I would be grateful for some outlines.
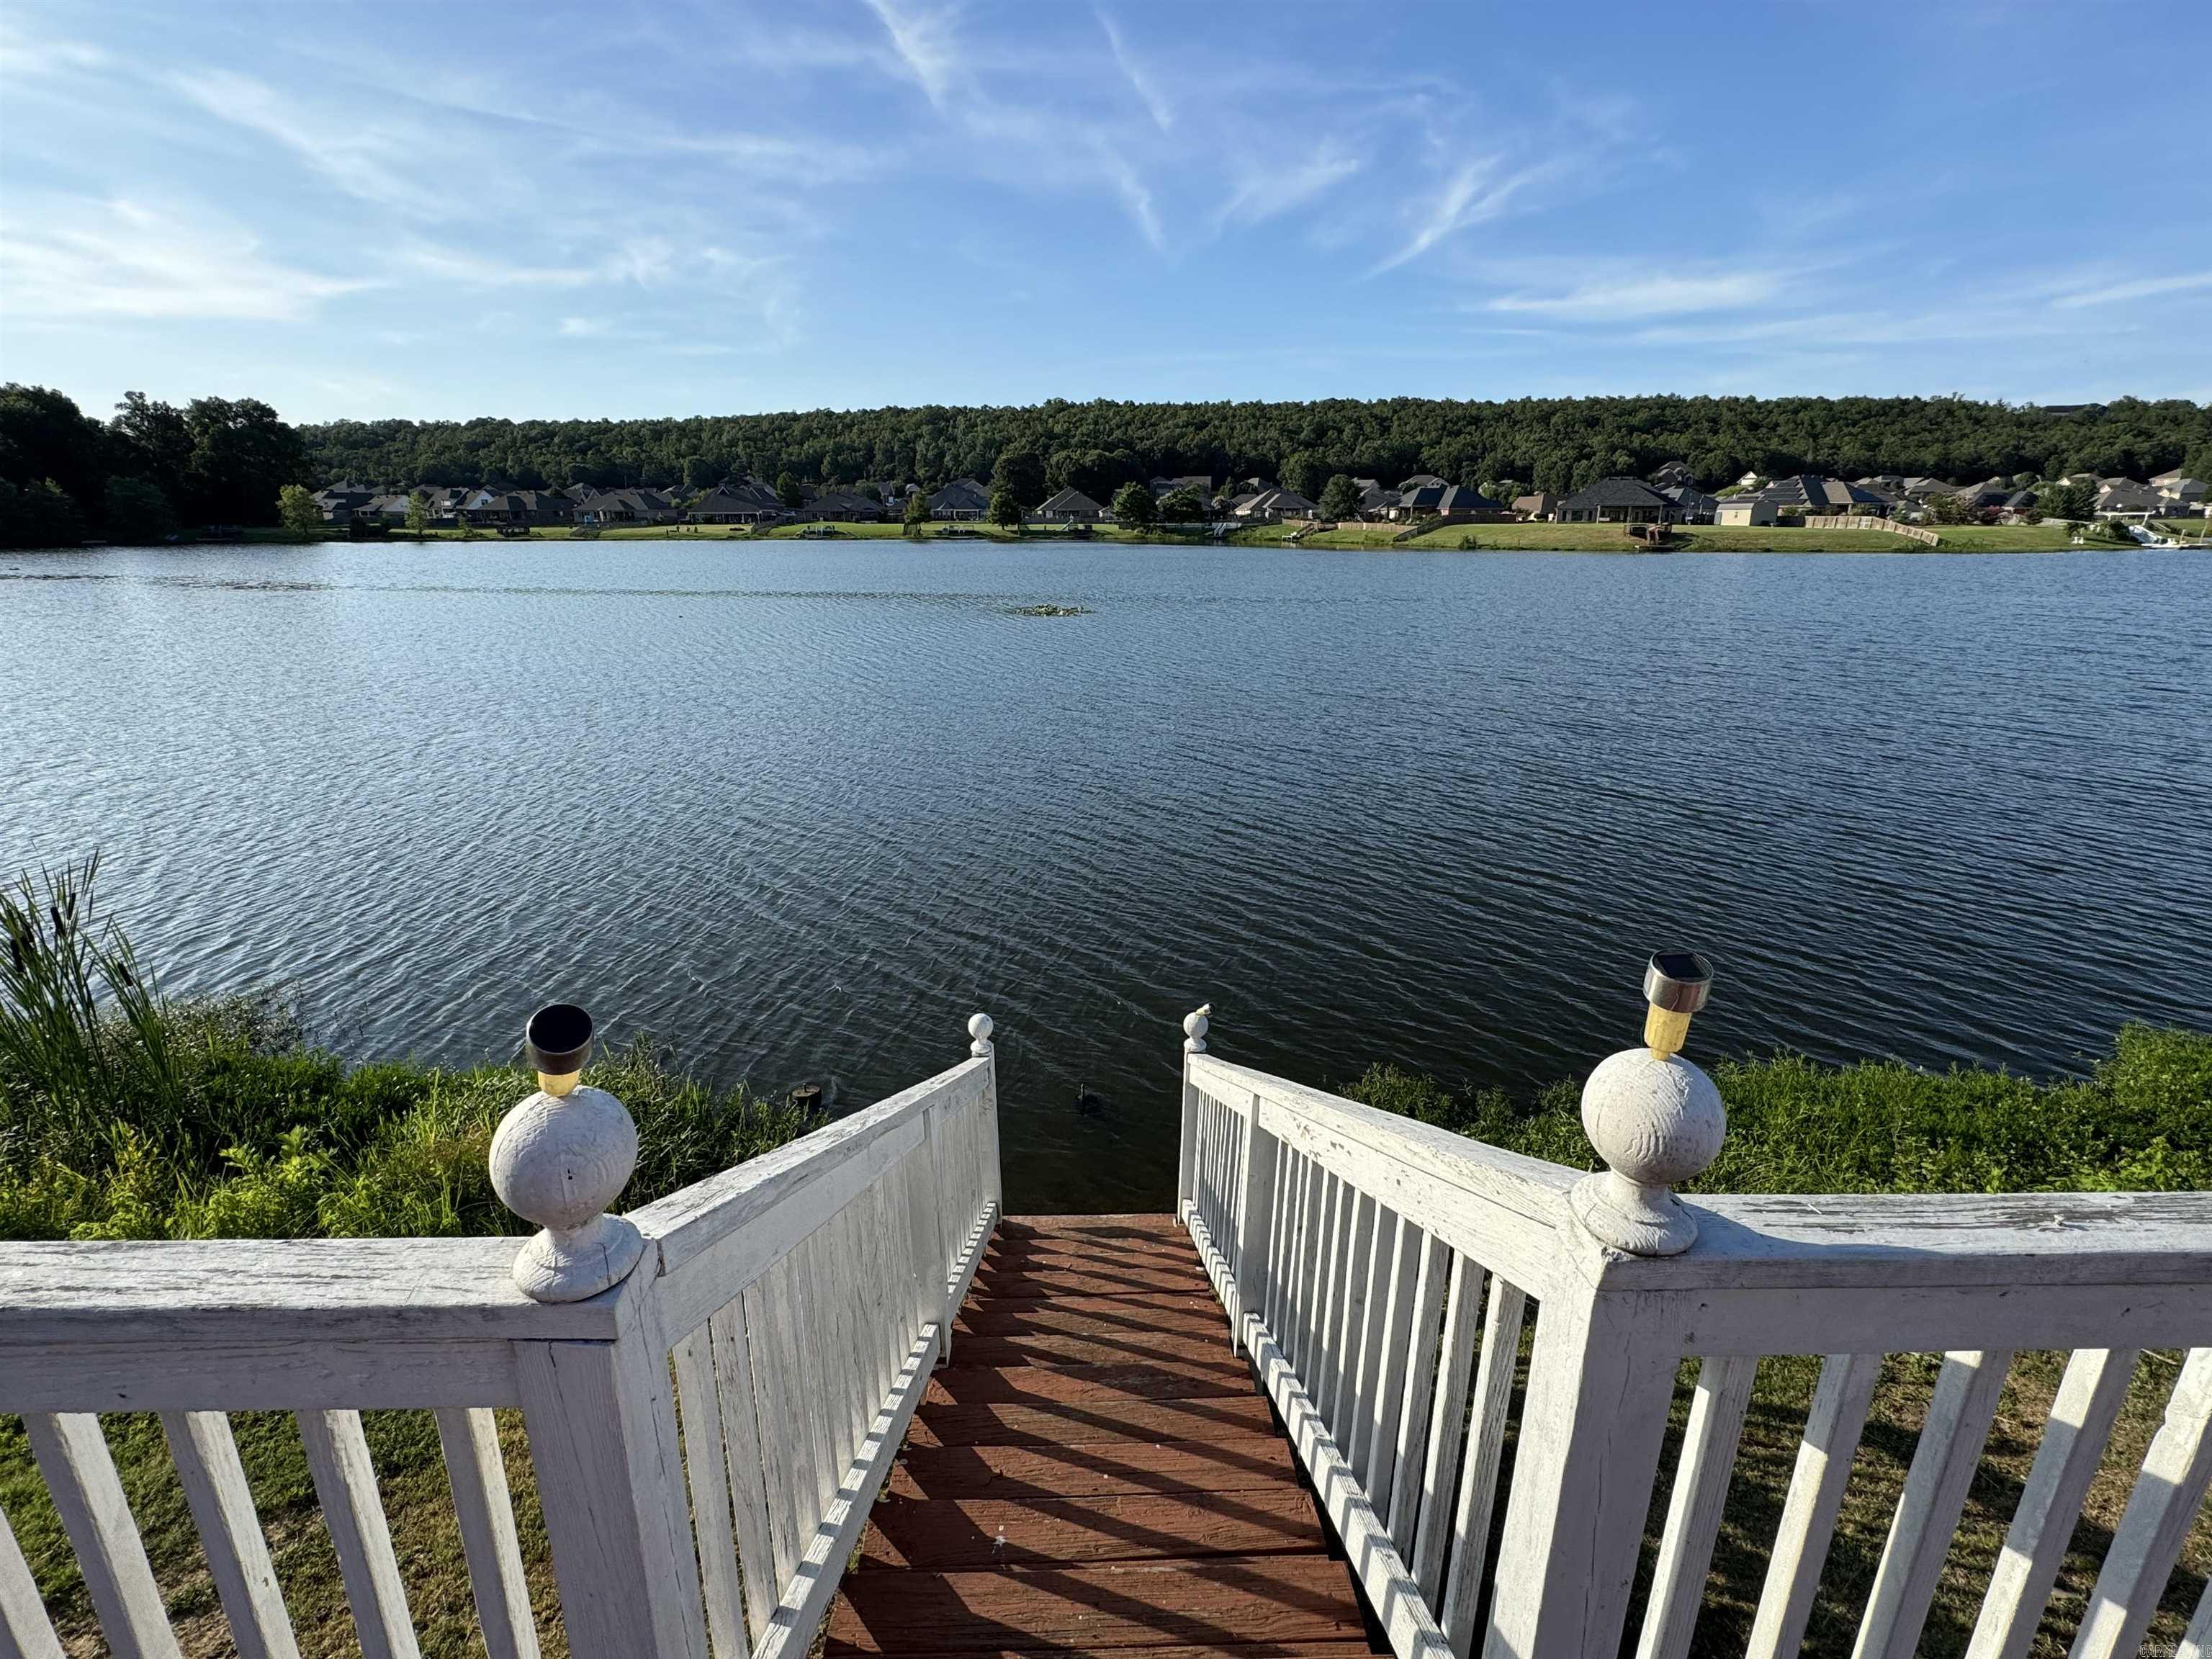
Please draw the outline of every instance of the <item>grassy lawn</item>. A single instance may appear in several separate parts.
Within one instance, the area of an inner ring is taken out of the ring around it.
[[[1948,526],[1939,531],[1943,544],[1934,550],[1909,538],[1869,531],[1809,531],[1802,528],[1692,526],[1678,527],[1686,551],[1829,553],[2014,552],[2063,550],[2070,544],[2067,532],[2053,526]],[[1447,526],[1400,543],[1395,538],[1402,526],[1363,526],[1310,533],[1298,544],[1312,547],[1391,547],[1429,550],[1535,550],[1640,552],[1619,526],[1516,523]],[[1267,526],[1237,533],[1236,540],[1261,544],[1281,544],[1295,533],[1283,526]]]

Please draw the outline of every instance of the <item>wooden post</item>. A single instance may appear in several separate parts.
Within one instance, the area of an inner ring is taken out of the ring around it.
[[[1181,1118],[1181,1135],[1176,1210],[1178,1220],[1188,1221],[1188,1206],[1195,1196],[1196,1162],[1198,1117],[1196,1091],[1191,1079],[1191,1056],[1206,1052],[1205,1038],[1209,1027],[1210,1003],[1188,1015],[1182,1023],[1185,1033]]]
[[[535,1467],[572,1655],[577,1659],[708,1659],[702,1594],[666,1353],[635,1326],[613,1343],[520,1341],[514,1347],[531,1454]]]
[[[1512,1486],[1496,1576],[1497,1595],[1484,1651],[1486,1659],[1580,1659],[1618,1650],[1672,1395],[1680,1347],[1679,1297],[1670,1293],[1626,1295],[1596,1292],[1547,1295],[1540,1304]]]
[[[1243,1316],[1247,1310],[1264,1309],[1267,1305],[1272,1265],[1269,1257],[1277,1147],[1276,1139],[1259,1127],[1260,1103],[1257,1095],[1250,1097],[1243,1120],[1243,1183],[1237,1237],[1234,1243],[1234,1266],[1238,1305],[1231,1314],[1231,1352],[1241,1352],[1244,1341]]]

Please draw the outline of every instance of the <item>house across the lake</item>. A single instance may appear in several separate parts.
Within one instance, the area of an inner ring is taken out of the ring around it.
[[[963,477],[949,483],[929,496],[929,507],[932,519],[954,522],[981,520],[988,514],[989,492],[984,484],[970,477]]]
[[[1057,492],[1039,506],[1030,516],[1034,520],[1047,523],[1094,523],[1107,518],[1106,511],[1097,501],[1070,486]]]
[[[1558,520],[1563,523],[1666,524],[1669,520],[1673,505],[1655,489],[1638,479],[1615,477],[1603,478],[1567,497],[1559,507]]]

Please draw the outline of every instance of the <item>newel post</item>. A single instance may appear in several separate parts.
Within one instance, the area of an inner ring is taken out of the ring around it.
[[[703,1610],[668,1358],[652,1315],[650,1273],[633,1276],[646,1247],[635,1224],[606,1211],[629,1180],[638,1152],[635,1127],[614,1096],[579,1084],[592,1037],[590,1017],[573,1005],[552,1005],[531,1018],[525,1043],[541,1088],[508,1113],[494,1136],[489,1158],[493,1183],[503,1203],[542,1230],[520,1249],[512,1270],[516,1284],[537,1302],[569,1304],[612,1291],[612,1340],[520,1340],[513,1344],[517,1377],[569,1644],[574,1659],[708,1659]]]
[[[1002,1218],[1003,1192],[1000,1158],[995,1046],[992,1040],[994,1024],[991,1016],[981,1011],[971,1017],[967,1026],[971,1037],[970,1056],[987,1061],[983,1111],[983,1127],[985,1140],[985,1197],[993,1207],[994,1222]]]
[[[1192,1057],[1206,1052],[1206,1036],[1209,1028],[1211,1005],[1207,1003],[1184,1018],[1182,1027],[1185,1033],[1180,1129],[1180,1145],[1176,1212],[1179,1220],[1187,1221],[1194,1196],[1197,1128],[1196,1090],[1192,1080]]]
[[[1671,1188],[1704,1171],[1717,1158],[1725,1134],[1726,1115],[1717,1088],[1700,1068],[1680,1056],[1692,1017],[1709,999],[1711,965],[1694,951],[1662,951],[1651,957],[1644,981],[1648,1009],[1644,1046],[1615,1053],[1595,1067],[1582,1094],[1582,1115],[1587,1134],[1608,1169],[1587,1177],[1571,1192],[1572,1208],[1583,1227],[1603,1244],[1634,1255],[1666,1256],[1681,1254],[1695,1243],[1697,1220]]]

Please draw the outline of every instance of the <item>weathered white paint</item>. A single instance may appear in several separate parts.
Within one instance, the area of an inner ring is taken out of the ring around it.
[[[720,1395],[715,1379],[710,1328],[700,1328],[677,1342],[672,1356],[676,1379],[684,1455],[701,1571],[709,1645],[714,1659],[745,1659],[751,1647],[746,1637],[741,1573],[732,1513],[726,1452],[723,1439]]]
[[[1966,1659],[2024,1659],[2033,1640],[2075,1524],[2135,1370],[2137,1356],[2134,1350],[2083,1349],[2073,1354],[2057,1392],[2037,1455],[1990,1581]]]
[[[524,1569],[495,1417],[489,1409],[446,1409],[438,1411],[435,1418],[464,1546],[474,1601],[489,1659],[538,1659],[540,1646]]]
[[[1946,1353],[1855,1644],[1854,1659],[1909,1659],[1915,1651],[1998,1400],[2011,1357],[2008,1352],[1960,1351]]]
[[[33,1574],[3,1512],[0,1510],[0,1652],[9,1659],[64,1659],[64,1651],[48,1619]]]
[[[2203,1508],[2212,1478],[2212,1348],[2197,1348],[2188,1353],[2114,1536],[2070,1652],[2069,1659],[2125,1659],[2137,1651],[2191,1528]],[[2203,1611],[2200,1607],[2195,1623],[2202,1627]]]
[[[1693,1395],[1638,1650],[1638,1659],[1684,1659],[1693,1635],[1759,1362],[1747,1356],[1705,1359]]]
[[[580,1301],[620,1282],[635,1267],[644,1250],[644,1242],[634,1223],[605,1212],[628,1183],[635,1164],[638,1147],[635,1127],[619,1101],[605,1091],[581,1085],[560,1097],[539,1091],[510,1110],[495,1132],[489,1156],[493,1188],[510,1210],[542,1228],[515,1255],[514,1280],[535,1301],[557,1303]]]
[[[1793,1659],[1799,1653],[1832,1538],[1852,1463],[1885,1358],[1877,1352],[1834,1354],[1825,1360],[1810,1408],[1747,1646],[1746,1659]]]
[[[698,1575],[665,1352],[635,1334],[613,1344],[539,1343],[518,1345],[526,1430],[561,1595],[562,1615],[574,1659],[708,1659]]]
[[[88,1413],[27,1414],[23,1421],[33,1453],[78,1560],[100,1630],[117,1659],[179,1659],[179,1650],[167,1619],[163,1602],[97,1418]]]
[[[738,1553],[742,1564],[747,1629],[756,1643],[764,1635],[778,1596],[769,1529],[769,1506],[763,1437],[760,1433],[744,1304],[734,1300],[712,1316],[709,1328]]]
[[[1573,1188],[1572,1206],[1577,1219],[1598,1241],[1612,1249],[1648,1257],[1680,1255],[1695,1243],[1698,1231],[1695,1212],[1674,1196],[1671,1188],[1703,1172],[1718,1154],[1725,1134],[1726,1115],[1717,1087],[1702,1070],[1676,1053],[1662,1056],[1645,1046],[1615,1053],[1594,1067],[1583,1091],[1580,1114],[1589,1140],[1608,1165],[1606,1173],[1588,1176]]]
[[[2212,1579],[2209,1579],[2178,1645],[2174,1659],[2212,1659]],[[4,1522],[0,1521],[0,1528],[4,1528]]]
[[[1491,1281],[1457,1499],[1453,1510],[1450,1555],[1441,1618],[1455,1656],[1462,1659],[1472,1651],[1474,1615],[1483,1580],[1488,1540],[1502,1460],[1506,1423],[1527,1301],[1520,1289],[1493,1275]]]
[[[1433,1604],[1441,1589],[1465,1433],[1468,1394],[1473,1382],[1477,1340],[1482,1329],[1483,1270],[1467,1255],[1455,1253],[1452,1259],[1439,1373],[1427,1438],[1428,1450],[1412,1557],[1414,1576],[1424,1595]]]
[[[299,1659],[296,1642],[227,1416],[219,1412],[163,1413],[162,1425],[240,1659]]]
[[[1412,1538],[1424,1492],[1423,1474],[1427,1462],[1430,1413],[1435,1395],[1441,1322],[1452,1256],[1447,1247],[1431,1234],[1421,1237],[1421,1250],[1412,1317],[1412,1341],[1405,1369],[1406,1381],[1395,1442],[1395,1465],[1388,1513],[1388,1532],[1401,1548]]]
[[[1398,1659],[1444,1659],[1448,1651],[1442,1632],[1353,1473],[1273,1334],[1255,1314],[1246,1316],[1243,1343],[1322,1504],[1345,1547],[1346,1557]],[[1188,1225],[1201,1261],[1222,1261],[1200,1218],[1193,1217]]]
[[[364,1659],[419,1659],[419,1650],[359,1413],[340,1410],[300,1413],[297,1421],[322,1514],[334,1547]]]

